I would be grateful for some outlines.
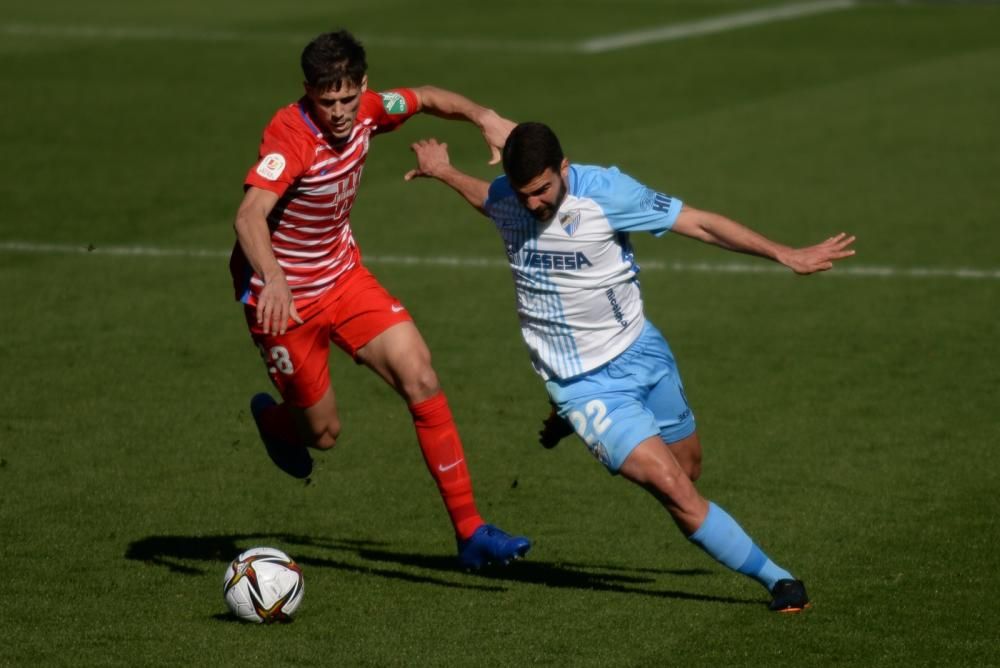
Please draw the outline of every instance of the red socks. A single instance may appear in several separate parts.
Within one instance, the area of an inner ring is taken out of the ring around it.
[[[441,392],[431,398],[410,406],[419,443],[427,466],[437,485],[459,539],[466,540],[484,522],[476,508],[470,479],[461,442],[445,394]]]
[[[465,461],[464,451],[445,394],[442,392],[429,399],[410,406],[418,439],[426,465],[437,485],[459,539],[466,540],[484,522],[476,509],[471,481]],[[268,433],[287,443],[296,443],[300,441],[293,419],[286,405],[282,403],[267,408],[260,415],[261,426]]]

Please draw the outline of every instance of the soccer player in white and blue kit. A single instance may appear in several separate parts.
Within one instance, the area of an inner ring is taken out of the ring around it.
[[[834,261],[853,255],[853,238],[841,233],[815,246],[796,249],[780,245],[721,215],[699,210],[645,186],[616,169],[569,164],[552,129],[540,123],[522,123],[512,131],[503,150],[504,175],[489,184],[457,170],[449,162],[446,145],[428,139],[412,145],[419,163],[406,177],[434,177],[455,189],[474,207],[492,219],[505,244],[514,281],[521,328],[535,371],[543,378],[552,403],[605,468],[643,487],[662,503],[684,535],[723,564],[760,582],[772,595],[771,610],[797,613],[810,605],[803,582],[770,559],[726,511],[701,496],[693,484],[700,474],[701,446],[672,352],[660,332],[645,318],[629,233],[643,231],[659,236],[671,231],[731,250],[774,259],[802,275],[830,269]]]

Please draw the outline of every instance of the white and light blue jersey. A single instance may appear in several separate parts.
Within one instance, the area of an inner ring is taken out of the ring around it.
[[[505,175],[493,180],[484,208],[503,238],[515,284],[517,308],[523,337],[536,370],[545,380],[571,378],[600,367],[619,355],[639,337],[645,320],[633,254],[628,235],[631,231],[647,231],[659,237],[672,227],[682,207],[682,201],[652,190],[614,168],[570,165],[568,192],[551,222],[538,222],[518,199]]]

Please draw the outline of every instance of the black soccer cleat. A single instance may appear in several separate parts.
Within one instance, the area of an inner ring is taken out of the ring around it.
[[[553,407],[550,412],[549,416],[543,420],[543,428],[538,432],[539,438],[539,442],[544,448],[549,449],[553,448],[564,438],[574,433],[574,430],[571,424],[557,413],[555,408]]]
[[[266,433],[260,421],[260,416],[267,407],[275,405],[275,401],[268,393],[260,393],[251,398],[250,409],[267,452],[273,463],[286,473],[296,478],[306,479],[311,475],[313,468],[313,460],[306,447],[299,444],[292,444],[286,443]]]
[[[811,606],[804,584],[801,580],[791,579],[782,579],[775,584],[771,591],[773,599],[769,606],[770,611],[784,613],[794,613],[801,612]]]

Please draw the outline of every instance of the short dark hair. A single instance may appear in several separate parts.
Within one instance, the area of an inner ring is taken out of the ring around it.
[[[331,89],[338,90],[347,82],[357,85],[361,85],[367,69],[365,50],[359,41],[348,31],[342,29],[337,31],[321,34],[311,41],[304,49],[301,56],[301,65],[306,82],[310,87],[323,90]]]
[[[558,172],[564,159],[564,154],[558,139],[553,131],[547,125],[537,122],[524,122],[515,127],[506,140],[502,154],[504,172],[514,187],[523,186],[541,174],[548,168]]]

